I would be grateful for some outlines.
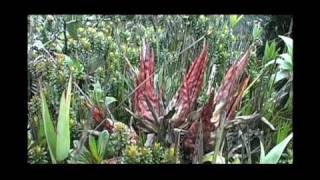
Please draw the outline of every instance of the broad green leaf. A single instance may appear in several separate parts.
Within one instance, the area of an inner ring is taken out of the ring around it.
[[[281,67],[283,67],[285,62],[282,58],[276,58],[278,59],[271,60],[267,63],[264,65],[264,69],[265,68],[271,65],[276,64],[280,66]]]
[[[70,126],[69,128],[70,123],[69,120],[71,95],[72,76],[70,76],[70,77],[67,89],[67,93],[65,95],[65,91],[63,92],[60,103],[59,115],[58,119],[57,130],[57,143],[56,156],[58,161],[63,161],[66,157],[67,159],[70,148]]]
[[[274,64],[274,63],[278,64],[280,60],[281,61],[283,60],[281,59],[275,59],[271,60],[267,63],[264,65],[264,69],[265,68],[269,66]]]
[[[202,157],[202,163],[208,162],[212,162],[213,161],[214,151],[211,152],[206,154]]]
[[[280,57],[284,60],[279,62],[281,62],[280,65],[280,69],[292,71],[293,70],[292,61],[292,57],[287,53],[283,53],[285,54],[281,54]]]
[[[64,152],[64,150],[63,146],[65,146],[66,141],[64,136],[63,135],[66,127],[65,121],[66,123],[66,106],[65,91],[63,91],[63,93],[61,97],[60,104],[58,121],[57,126],[57,140],[56,153],[57,161],[63,161],[65,157],[67,157]]]
[[[274,74],[273,73],[270,79],[275,79],[275,82],[273,83],[276,83],[281,80],[289,77],[289,74],[285,72],[281,71],[278,72]]]
[[[98,151],[99,157],[103,158],[103,157],[105,153],[106,146],[109,139],[109,134],[107,130],[105,130],[99,135],[98,142]]]
[[[89,145],[90,151],[94,158],[97,160],[99,159],[97,147],[95,138],[93,137],[95,136],[90,135],[89,138]]]
[[[261,164],[274,164],[278,163],[279,160],[288,143],[289,143],[293,136],[293,133],[290,134],[290,135],[286,137],[283,141],[270,150],[270,152],[262,159],[260,161]]]
[[[282,58],[283,58],[283,60],[289,63],[293,62],[292,61],[292,60],[291,56],[287,53],[284,53],[279,56]]]
[[[265,157],[264,145],[263,144],[261,141],[260,139],[260,164],[261,162]]]
[[[56,149],[56,134],[53,123],[51,119],[48,107],[41,86],[40,87],[41,104],[42,110],[42,117],[43,121],[44,129],[45,134],[51,159],[54,164],[56,163],[55,151]]]
[[[293,40],[289,37],[279,35],[279,36],[285,43],[287,47],[288,51],[288,52],[290,55],[291,57],[293,54]]]
[[[117,101],[114,97],[110,97],[108,96],[106,97],[105,98],[105,105],[108,106],[110,106],[108,105],[114,102]]]

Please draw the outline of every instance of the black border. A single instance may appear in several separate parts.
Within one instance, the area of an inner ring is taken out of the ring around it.
[[[210,4],[199,1],[191,3],[185,1],[171,2],[167,4],[161,5],[157,2],[143,2],[139,4],[137,1],[124,2],[120,0],[112,3],[108,1],[100,3],[95,0],[91,0],[90,4],[85,1],[68,2],[56,0],[49,3],[42,1],[34,1],[28,2],[26,6],[22,5],[17,6],[13,16],[6,16],[8,21],[7,29],[10,33],[5,35],[12,44],[5,45],[10,52],[4,52],[8,55],[5,59],[7,64],[3,66],[6,74],[4,77],[10,81],[5,88],[9,88],[10,93],[8,106],[10,111],[6,112],[7,117],[3,119],[8,124],[3,125],[8,132],[2,132],[11,136],[9,140],[12,144],[8,145],[10,154],[5,155],[8,159],[10,164],[14,164],[15,169],[18,167],[17,162],[24,164],[21,169],[26,171],[29,177],[45,175],[64,175],[64,172],[71,170],[72,175],[83,177],[84,173],[90,172],[88,177],[93,178],[98,178],[97,176],[104,178],[115,178],[123,176],[127,176],[127,178],[143,177],[148,179],[155,178],[170,178],[174,179],[183,177],[190,178],[224,178],[228,177],[235,178],[264,178],[269,177],[282,178],[292,176],[296,173],[303,170],[302,161],[306,160],[303,155],[312,153],[304,153],[302,149],[312,143],[307,143],[303,127],[308,119],[313,120],[317,120],[311,117],[309,112],[302,113],[306,99],[302,96],[304,88],[310,86],[310,82],[306,81],[307,78],[302,76],[303,72],[307,67],[300,61],[294,60],[294,165],[173,165],[131,165],[101,166],[89,165],[91,166],[73,165],[27,165],[26,140],[26,134],[27,104],[26,100],[27,94],[27,65],[25,60],[27,55],[27,25],[27,15],[32,14],[149,14],[231,14],[235,13],[248,14],[294,14],[294,20],[293,32],[294,40],[294,59],[306,59],[308,55],[307,47],[303,41],[306,38],[302,32],[308,24],[305,18],[298,14],[285,1],[284,3],[267,1],[263,2],[255,3],[251,1],[241,2],[225,2],[225,4],[211,2]],[[309,59],[312,59],[309,54]]]

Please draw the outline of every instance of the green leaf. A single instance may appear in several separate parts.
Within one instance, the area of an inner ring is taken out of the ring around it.
[[[93,137],[95,136],[90,135],[89,138],[89,145],[90,151],[94,158],[97,160],[99,159],[97,147],[95,138]]]
[[[288,143],[289,143],[293,136],[293,133],[290,134],[290,135],[286,137],[283,141],[270,150],[270,151],[264,158],[260,160],[260,164],[274,164],[278,163],[279,160]]]
[[[56,156],[58,161],[62,161],[66,158],[67,158],[69,153],[70,147],[70,129],[69,125],[70,123],[69,116],[71,96],[71,88],[72,76],[70,76],[69,82],[68,84],[67,93],[63,92],[62,96],[61,97],[59,113],[57,128],[57,143]]]
[[[260,164],[262,159],[263,160],[265,157],[265,153],[263,144],[260,139],[260,149],[261,147],[260,154]]]
[[[156,54],[157,52],[156,56],[158,61],[160,62],[160,49],[159,40],[160,42],[159,38],[159,34],[157,31],[156,36]]]
[[[208,162],[212,162],[213,161],[214,151],[211,152],[206,154],[202,157],[202,163]]]
[[[162,65],[159,71],[158,76],[158,80],[159,90],[161,87],[162,82],[163,84],[163,69],[164,71],[163,65]]]
[[[270,60],[275,59],[278,55],[279,49],[275,48],[277,47],[277,43],[275,41],[269,42],[267,40],[264,52],[263,60],[266,62],[268,62]]]
[[[287,137],[291,130],[291,126],[290,123],[287,123],[285,122],[281,124],[280,127],[279,129],[278,127],[277,139],[277,143],[279,143],[285,139]]]
[[[281,54],[280,56],[283,60],[284,61],[280,61],[280,69],[291,71],[293,71],[292,61],[292,57],[287,53],[283,53],[285,54]]]
[[[172,82],[171,84],[172,80],[171,78],[167,78],[165,81],[166,85],[166,92],[170,91],[172,89],[171,86]]]
[[[214,160],[214,151],[211,152],[206,154],[202,157],[202,161],[201,162],[203,163],[208,162],[212,163],[213,162],[216,164],[225,164],[225,158],[220,154],[222,153],[218,153],[216,159],[215,163]]]
[[[274,63],[278,64],[280,60],[281,62],[281,59],[280,59],[274,59],[269,61],[267,61],[269,62],[265,64],[264,67],[265,68],[269,66],[274,64]]]
[[[101,87],[101,84],[98,82],[100,81],[96,82],[93,86],[94,86],[94,96],[97,103],[100,103],[102,101],[103,104],[103,91]]]
[[[73,61],[69,56],[65,55],[64,56],[64,61],[65,65],[70,66],[74,65],[73,64]]]
[[[78,36],[77,30],[80,26],[80,23],[76,22],[77,23],[72,23],[67,25],[67,30],[69,33],[71,37],[71,38],[75,39],[79,39],[78,38],[77,34]]]
[[[279,35],[279,36],[285,43],[287,47],[288,51],[288,52],[292,58],[293,52],[293,40],[289,37]]]
[[[38,135],[39,139],[38,140],[40,144],[40,145],[45,146],[46,144],[45,145],[46,141],[46,138],[44,129],[43,120],[39,120],[39,130]],[[36,115],[35,119],[36,118],[38,119]]]
[[[285,61],[281,58],[277,58],[277,59],[270,60],[269,62],[264,65],[264,69],[265,68],[269,66],[274,64],[274,63],[280,66],[280,67],[284,67],[284,65]]]
[[[105,105],[107,106],[112,103],[118,100],[115,99],[117,98],[107,96],[106,98],[105,96]]]
[[[102,159],[105,153],[107,143],[109,139],[109,134],[107,130],[105,130],[99,135],[98,142],[98,153],[100,158],[101,156],[101,160]]]
[[[91,155],[89,150],[84,146],[83,147],[79,155],[79,159],[77,163],[78,164],[91,164],[93,163],[90,155]]]
[[[252,33],[253,39],[259,39],[261,37],[263,29],[262,28],[259,24],[255,24],[253,28],[253,29]]]
[[[272,74],[271,79],[274,79],[275,78],[275,82],[273,83],[276,83],[281,80],[289,77],[289,74],[285,72],[281,71],[278,72],[274,74]],[[275,75],[276,77],[274,77]]]
[[[232,28],[236,28],[240,20],[242,19],[243,15],[240,16],[236,15],[231,15],[230,18],[231,26]]]
[[[56,163],[55,151],[56,149],[56,133],[54,128],[53,123],[50,116],[48,107],[44,96],[43,91],[40,84],[41,107],[42,109],[42,116],[44,128],[46,138],[51,159],[54,164]]]
[[[266,65],[259,73],[255,79],[251,82],[252,83],[248,85],[244,92],[242,97],[243,97],[248,93],[250,88],[253,87],[253,86],[260,78],[263,74],[264,71],[266,67]]]

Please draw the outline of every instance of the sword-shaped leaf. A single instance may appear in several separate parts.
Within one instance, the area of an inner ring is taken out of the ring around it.
[[[63,161],[66,157],[67,159],[68,155],[70,148],[70,129],[69,124],[70,124],[69,120],[69,116],[71,96],[71,89],[72,77],[70,76],[66,94],[63,92],[60,103],[59,115],[58,119],[57,130],[57,140],[56,153],[56,157],[58,161]]]
[[[49,150],[52,163],[56,163],[56,158],[55,154],[56,146],[56,134],[52,120],[50,116],[49,110],[47,105],[45,97],[43,93],[43,90],[40,83],[40,88],[41,104],[42,116],[44,128],[44,130]]]

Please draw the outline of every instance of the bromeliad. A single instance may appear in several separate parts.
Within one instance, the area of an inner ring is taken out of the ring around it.
[[[140,70],[139,75],[136,81],[136,89],[133,100],[135,114],[144,122],[139,127],[142,131],[149,133],[158,133],[157,130],[162,121],[168,121],[171,128],[178,128],[187,130],[186,137],[183,142],[184,149],[193,152],[198,131],[200,119],[202,122],[204,147],[207,148],[211,140],[211,134],[219,125],[222,118],[226,118],[227,122],[234,118],[236,110],[240,103],[243,93],[247,86],[249,81],[249,76],[242,74],[248,63],[251,47],[246,52],[240,60],[229,68],[218,91],[212,90],[208,101],[201,109],[195,109],[195,105],[203,87],[204,76],[208,61],[208,46],[205,45],[199,57],[195,59],[183,81],[182,85],[177,91],[164,111],[161,100],[161,95],[156,94],[154,86],[155,62],[153,49],[147,44],[143,43],[140,59]],[[169,119],[163,118],[174,112]]]
[[[227,120],[227,123],[234,118],[236,110],[241,100],[243,93],[247,86],[249,81],[249,76],[245,76],[244,78],[241,78],[244,70],[248,63],[251,48],[249,48],[240,60],[239,62],[231,66],[227,72],[219,89],[214,97],[214,91],[212,91],[208,102],[202,110],[200,118],[196,121],[194,121],[188,131],[187,136],[184,142],[184,146],[186,150],[193,151],[196,139],[197,130],[199,125],[199,120],[201,120],[203,124],[203,136],[205,149],[208,148],[211,138],[211,133],[218,128],[223,118]]]
[[[103,113],[103,109],[100,107],[92,105],[89,101],[86,100],[85,102],[85,106],[90,110],[94,121],[97,124],[102,123],[103,120],[103,127],[109,131],[110,134],[113,130],[113,126],[114,122],[106,117],[104,111]]]

